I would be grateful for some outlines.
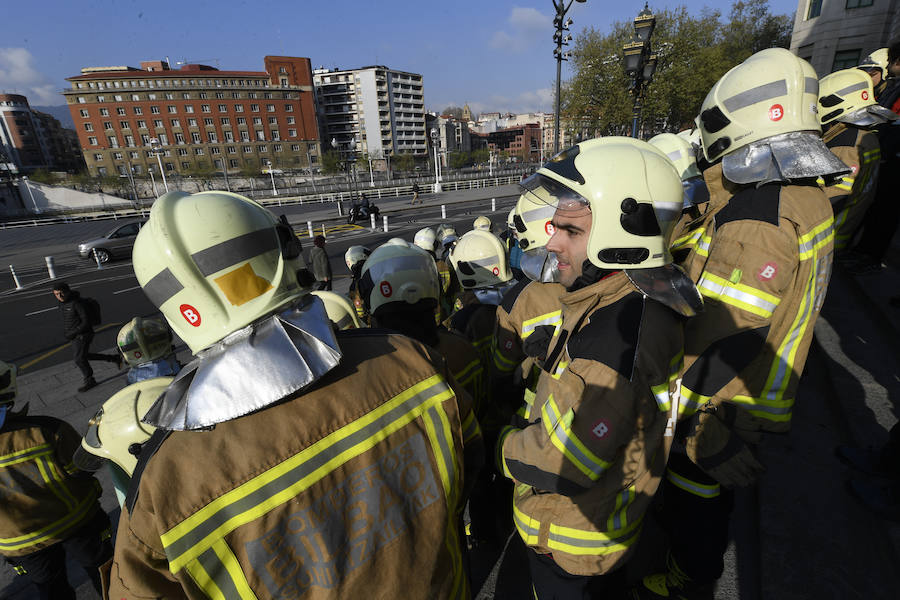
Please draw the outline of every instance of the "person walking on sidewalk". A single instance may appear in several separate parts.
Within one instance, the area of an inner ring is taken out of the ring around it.
[[[328,291],[332,290],[332,272],[327,253],[325,249],[325,237],[321,235],[317,235],[314,239],[314,247],[311,251],[310,256],[310,262],[312,263],[313,273],[317,283],[315,289]]]
[[[123,360],[120,354],[103,354],[90,352],[90,345],[94,336],[93,324],[89,312],[88,307],[78,291],[72,290],[66,282],[60,282],[53,287],[53,294],[59,302],[63,317],[64,336],[71,341],[74,352],[74,362],[81,372],[83,377],[83,385],[78,388],[78,392],[83,392],[95,387],[97,383],[93,376],[93,371],[89,362],[91,360],[115,363],[120,370]]]
[[[414,181],[413,187],[412,185],[413,197],[411,203],[411,205],[415,205],[418,200],[419,202],[419,193],[420,189],[418,183]],[[424,201],[420,201],[421,204]]]

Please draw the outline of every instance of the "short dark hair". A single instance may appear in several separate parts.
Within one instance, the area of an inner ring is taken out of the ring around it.
[[[65,282],[58,282],[52,287],[53,291],[60,291],[67,294],[71,291],[70,286]]]
[[[888,51],[888,63],[893,62],[899,58],[900,58],[900,40],[896,40],[889,46]]]

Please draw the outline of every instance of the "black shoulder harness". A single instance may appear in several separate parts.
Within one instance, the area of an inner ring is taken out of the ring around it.
[[[778,225],[780,206],[780,193],[783,186],[779,183],[770,183],[757,188],[752,187],[741,190],[730,199],[727,205],[715,215],[714,220],[716,227],[720,227],[729,222],[744,220],[753,220]]]

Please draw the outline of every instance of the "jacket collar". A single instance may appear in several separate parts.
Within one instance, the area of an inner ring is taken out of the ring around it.
[[[564,294],[559,298],[566,312],[583,313],[597,306],[608,305],[637,290],[623,271],[617,271],[590,285]]]

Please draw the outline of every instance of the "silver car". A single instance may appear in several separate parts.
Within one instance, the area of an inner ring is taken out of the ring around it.
[[[130,257],[136,237],[140,229],[147,220],[143,220],[121,224],[102,237],[83,242],[78,245],[78,253],[83,258],[93,258],[94,250],[100,263],[105,263],[114,258],[121,258]]]

